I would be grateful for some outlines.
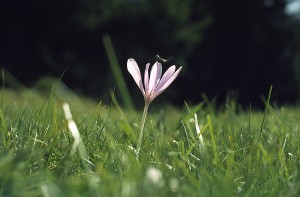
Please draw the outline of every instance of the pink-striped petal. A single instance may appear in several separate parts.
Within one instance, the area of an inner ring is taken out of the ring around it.
[[[158,62],[157,61],[158,65],[158,72],[157,79],[155,83],[155,87],[157,87],[157,85],[158,85],[161,78],[162,72],[162,64]]]
[[[168,69],[164,74],[156,88],[156,91],[154,92],[156,92],[161,89],[161,88],[172,76],[175,72],[176,68],[174,64],[173,66],[169,67]]]
[[[162,72],[162,67],[160,63],[156,62],[155,63],[152,67],[150,75],[149,84],[148,88],[149,88],[147,93],[150,95],[151,93],[152,95],[152,93],[156,87],[160,79]]]
[[[179,74],[182,68],[181,66],[174,74],[170,76],[171,75],[167,75],[165,79],[164,80],[166,79],[166,81],[162,81],[161,79],[161,82],[165,82],[161,84],[163,85],[158,86],[160,87],[156,89],[154,93],[154,98],[153,96],[152,100],[163,92],[177,77]]]
[[[145,93],[142,82],[141,74],[138,66],[135,60],[131,58],[132,59],[128,59],[127,64],[127,68],[129,72],[132,76],[134,80],[143,94],[144,96],[145,94]]]
[[[148,91],[149,85],[149,75],[148,71],[149,69],[150,63],[147,63],[146,66],[144,75],[144,79],[145,93],[149,92]]]

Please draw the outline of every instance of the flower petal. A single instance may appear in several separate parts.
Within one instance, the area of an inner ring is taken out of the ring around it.
[[[171,71],[172,71],[171,67],[167,70],[171,69],[170,73],[168,73],[166,72],[163,77],[164,78],[164,80],[162,79],[154,93],[154,98],[153,96],[152,100],[164,91],[176,78],[180,72],[182,68],[181,66],[174,74],[170,76]],[[164,77],[166,75],[165,79]]]
[[[156,61],[151,70],[149,84],[148,88],[149,88],[147,93],[150,95],[153,92],[160,80],[160,79],[162,72],[162,67],[161,63],[157,62]]]
[[[143,87],[141,75],[139,68],[135,60],[131,58],[129,60],[128,58],[127,64],[127,68],[129,72],[132,76],[134,80],[139,87],[143,94],[144,96],[145,94],[144,87]]]
[[[156,82],[155,87],[157,87],[157,85],[158,85],[161,78],[162,72],[162,64],[158,62],[157,61],[158,65],[158,73]]]
[[[175,72],[176,68],[174,64],[173,66],[169,67],[167,71],[165,72],[156,88],[156,91],[154,92],[156,92],[161,89],[161,88],[172,76]]]
[[[149,75],[148,71],[149,69],[150,63],[147,63],[146,66],[144,75],[144,79],[145,93],[149,92],[148,91],[149,85]]]

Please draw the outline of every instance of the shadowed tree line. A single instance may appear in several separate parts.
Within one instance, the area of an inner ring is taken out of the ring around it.
[[[78,0],[45,0],[41,1],[35,0],[24,1],[18,0],[0,2],[0,65],[5,68],[24,84],[32,85],[41,77],[47,75],[58,77],[67,69],[62,79],[68,86],[82,93],[96,97],[104,96],[116,84],[112,76],[102,40],[104,34],[110,35],[116,53],[126,79],[130,84],[131,80],[126,70],[126,62],[128,58],[134,57],[142,68],[147,62],[154,63],[156,53],[166,58],[173,57],[166,65],[173,64],[184,67],[181,75],[165,94],[165,98],[181,103],[185,100],[196,102],[201,101],[203,92],[210,98],[216,97],[218,102],[223,102],[228,92],[232,92],[238,101],[247,105],[251,102],[256,105],[262,102],[259,96],[267,94],[270,85],[274,85],[273,98],[279,102],[295,102],[299,94],[300,53],[299,44],[299,19],[288,16],[285,12],[286,0],[251,0],[189,0],[185,1],[177,0],[92,0],[88,1]],[[140,94],[132,84],[133,94]]]

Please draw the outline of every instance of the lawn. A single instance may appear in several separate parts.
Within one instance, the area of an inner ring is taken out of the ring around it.
[[[234,101],[229,100],[223,105],[216,107],[214,103],[204,99],[193,105],[182,102],[182,107],[175,107],[169,104],[160,103],[159,99],[153,101],[149,109],[145,125],[141,149],[138,157],[135,152],[143,109],[136,106],[136,110],[129,110],[119,104],[118,99],[112,95],[111,103],[105,103],[78,96],[64,86],[57,85],[51,92],[43,92],[39,90],[22,88],[18,90],[3,88],[0,97],[0,196],[150,196],[298,196],[300,192],[300,137],[299,133],[300,119],[300,107],[273,106],[271,95],[265,94],[265,110],[260,110],[249,107],[242,108]],[[62,105],[67,102],[73,117],[66,119]],[[74,124],[81,136],[73,135]]]

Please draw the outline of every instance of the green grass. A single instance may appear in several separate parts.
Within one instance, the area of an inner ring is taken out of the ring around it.
[[[118,105],[117,99],[114,98],[111,104],[106,104],[79,97],[59,84],[53,93],[42,93],[38,91],[25,89],[15,91],[7,89],[2,91],[0,97],[0,196],[139,196],[298,196],[300,191],[300,131],[300,107],[274,107],[266,100],[266,110],[242,109],[232,102],[219,109],[209,102],[201,102],[194,106],[183,105],[181,109],[169,105],[158,107],[159,98],[151,104],[145,126],[144,137],[139,159],[136,158],[134,150],[139,132],[142,110],[128,112]],[[62,102],[68,102],[88,156],[88,161],[79,156],[80,148],[74,155],[70,154],[74,140],[68,127],[68,123],[64,116]],[[194,121],[194,113],[197,113],[205,148],[201,148]],[[158,172],[157,181],[148,176],[151,171]]]

